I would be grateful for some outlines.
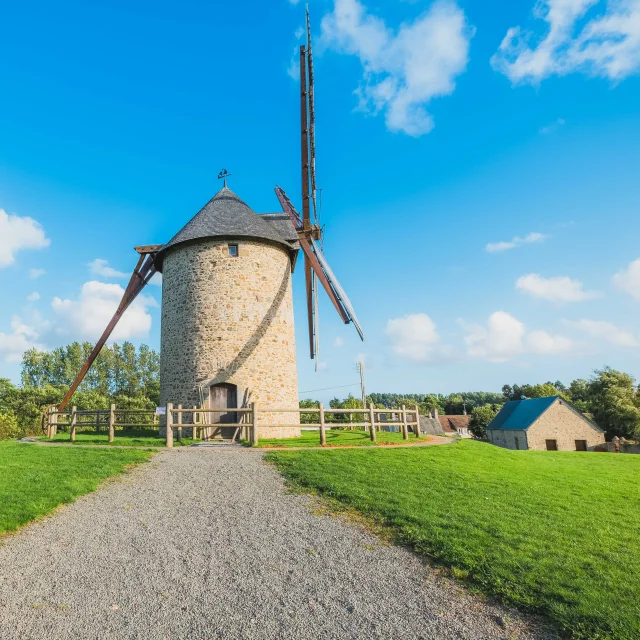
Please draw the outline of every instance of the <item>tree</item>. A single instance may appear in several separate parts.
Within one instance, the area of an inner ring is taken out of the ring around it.
[[[568,398],[575,407],[584,413],[587,413],[591,411],[590,403],[589,401],[590,397],[589,382],[584,379],[577,379],[572,381],[567,391]]]
[[[497,405],[486,404],[480,407],[475,407],[472,409],[470,423],[470,430],[476,438],[486,438],[486,431],[487,427],[497,414],[499,409]]]
[[[588,401],[591,412],[597,424],[606,431],[607,440],[617,436],[631,438],[640,438],[640,398],[634,377],[606,366],[603,370],[596,370],[588,385]]]
[[[315,423],[319,422],[319,413],[300,413],[300,420],[301,424],[306,424]],[[319,401],[311,399],[304,399],[299,401],[299,406],[301,409],[306,408],[319,408]]]
[[[518,400],[525,398],[529,399],[553,396],[559,395],[566,398],[566,387],[561,383],[556,383],[546,382],[546,383],[534,385],[527,384],[520,386],[516,384],[512,386],[508,385],[504,385],[502,389],[505,401]],[[559,385],[559,389],[556,385]]]

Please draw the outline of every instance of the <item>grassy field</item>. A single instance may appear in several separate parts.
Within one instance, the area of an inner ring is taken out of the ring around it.
[[[68,432],[60,432],[54,437],[53,441],[66,443],[68,444],[125,446],[150,447],[165,447],[165,437],[158,437],[158,430],[148,429],[126,430],[116,429],[114,442],[108,443],[108,434],[104,431],[97,433],[93,430],[89,431],[77,431],[75,443],[70,441],[70,437]],[[181,445],[174,436],[174,446],[185,446],[197,442],[190,438],[183,438]],[[50,441],[45,435],[37,439]]]
[[[0,441],[0,533],[13,530],[54,510],[58,505],[73,502],[76,497],[94,490],[105,478],[123,472],[128,465],[139,463],[147,459],[152,453],[133,449],[110,450],[79,448],[48,447],[18,443],[14,441]]]
[[[373,446],[368,431],[360,430],[349,431],[335,430],[326,430],[326,436],[327,446],[335,447],[346,446]],[[319,447],[319,431],[315,430],[311,431],[302,431],[300,438],[260,438],[258,446],[263,448],[276,447]],[[423,437],[419,440],[410,432],[408,441],[404,441],[401,433],[379,431],[376,435],[378,445],[388,445],[421,442],[427,441],[427,437]]]
[[[320,451],[272,452],[267,456],[295,486],[316,491],[337,501],[334,505],[348,505],[390,528],[399,539],[427,557],[451,568],[454,575],[509,603],[546,614],[569,636],[586,640],[609,639],[637,640],[640,636],[640,456],[599,453],[509,451],[471,440],[445,446],[420,448],[335,451],[329,455]]]

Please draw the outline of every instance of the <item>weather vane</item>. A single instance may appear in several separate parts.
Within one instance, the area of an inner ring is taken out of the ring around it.
[[[224,181],[223,185],[226,187],[226,178],[231,176],[233,174],[230,174],[224,167],[218,174],[218,179],[223,179]]]

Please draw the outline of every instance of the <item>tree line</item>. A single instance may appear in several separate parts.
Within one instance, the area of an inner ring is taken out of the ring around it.
[[[377,408],[397,409],[404,405],[411,409],[417,404],[422,415],[428,415],[436,408],[440,414],[451,415],[471,414],[471,429],[479,437],[484,437],[487,426],[506,401],[560,395],[604,429],[608,439],[616,435],[630,439],[640,439],[640,393],[635,380],[631,375],[606,367],[595,371],[589,379],[575,379],[567,386],[559,381],[536,384],[505,384],[500,392],[459,392],[448,394],[428,394],[370,393],[365,401]],[[42,412],[46,406],[60,403],[92,348],[91,342],[75,343],[49,351],[31,349],[24,353],[21,368],[21,384],[17,386],[7,379],[0,379],[0,439],[31,433],[39,429]],[[152,409],[159,404],[159,380],[160,358],[157,352],[144,344],[137,348],[129,342],[104,347],[71,400],[81,410],[106,409],[112,402],[123,408],[136,409]],[[335,409],[362,409],[362,400],[349,394],[345,399],[333,398],[328,405]],[[361,422],[360,414],[327,415],[327,423]],[[300,401],[300,408],[318,408],[320,402],[309,397]],[[301,413],[302,423],[317,423],[317,413]]]
[[[0,439],[32,434],[39,430],[42,413],[47,406],[60,403],[93,347],[92,343],[75,343],[49,351],[31,349],[24,353],[21,365],[21,385],[17,386],[7,379],[0,378]],[[119,407],[131,409],[152,409],[159,403],[159,354],[144,344],[137,348],[129,342],[104,347],[73,397],[71,402],[81,410],[105,409],[115,402]]]

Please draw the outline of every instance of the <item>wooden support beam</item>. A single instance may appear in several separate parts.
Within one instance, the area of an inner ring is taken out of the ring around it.
[[[178,403],[178,408],[179,412],[177,416],[177,426],[178,424],[177,433],[177,437],[178,443],[182,443],[182,405]]]
[[[155,253],[141,254],[117,310],[81,368],[58,408],[59,412],[63,410],[82,381],[122,316],[156,271],[154,260]]]
[[[418,405],[415,405],[415,410],[414,408],[416,418],[416,422],[417,424],[415,428],[415,432],[416,438],[420,438],[420,424],[419,409]]]

